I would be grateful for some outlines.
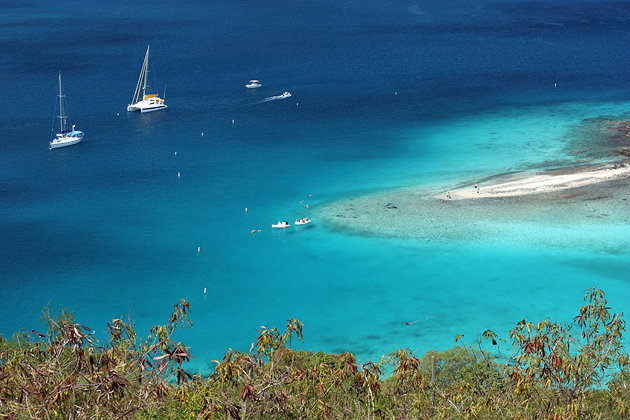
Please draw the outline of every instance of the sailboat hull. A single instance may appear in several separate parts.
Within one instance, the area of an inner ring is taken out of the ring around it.
[[[49,149],[59,148],[73,145],[78,143],[83,140],[83,135],[79,136],[69,136],[59,137],[53,140],[49,144]]]

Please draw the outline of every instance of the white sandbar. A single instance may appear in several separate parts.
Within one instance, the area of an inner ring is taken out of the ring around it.
[[[473,199],[478,198],[519,196],[533,194],[546,193],[591,185],[601,182],[630,177],[630,163],[612,164],[581,169],[564,170],[572,173],[562,173],[562,171],[554,171],[547,173],[539,173],[528,175],[516,180],[486,185],[478,184],[478,188],[468,188],[449,191],[451,199]],[[439,195],[440,199],[446,197],[446,192]]]

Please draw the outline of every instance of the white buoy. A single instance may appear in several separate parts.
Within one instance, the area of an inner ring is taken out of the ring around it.
[[[397,91],[393,94],[397,95]]]
[[[247,213],[248,212],[248,208],[245,208],[245,212]]]
[[[117,117],[118,116],[121,114],[117,113]]]
[[[554,83],[554,87],[557,87],[557,83]]]
[[[178,177],[179,179],[181,175],[181,174],[179,171],[177,175]]]
[[[177,152],[174,152],[174,156],[177,156]]]
[[[204,135],[204,133],[202,131],[201,134],[202,138]]]
[[[200,247],[198,247],[198,253],[200,253]]]
[[[232,123],[234,126],[235,121],[233,118]]]
[[[203,293],[206,294],[207,294],[207,288],[204,288],[204,289]]]

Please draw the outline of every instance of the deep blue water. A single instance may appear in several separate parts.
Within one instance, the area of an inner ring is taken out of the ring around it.
[[[388,188],[489,175],[507,166],[521,168],[580,160],[567,145],[567,133],[585,118],[627,118],[630,107],[630,2],[512,1],[461,1],[405,3],[396,1],[295,1],[81,2],[0,2],[0,125],[6,130],[0,154],[0,334],[7,337],[19,329],[42,329],[39,319],[43,306],[70,308],[80,321],[101,333],[112,317],[130,316],[144,334],[151,325],[166,321],[172,305],[184,296],[192,302],[194,329],[182,335],[195,357],[195,368],[204,370],[229,347],[248,349],[259,325],[282,326],[290,316],[305,322],[305,348],[329,351],[353,350],[364,360],[407,346],[419,352],[450,347],[455,334],[473,335],[490,327],[503,334],[521,318],[550,316],[569,322],[588,286],[602,287],[619,310],[625,310],[630,296],[627,215],[614,215],[610,223],[611,240],[605,248],[590,244],[588,226],[566,227],[568,231],[586,232],[557,246],[541,246],[535,235],[550,235],[544,227],[523,226],[524,243],[491,236],[463,243],[437,244],[359,236],[317,222],[317,207],[328,202]],[[161,92],[166,87],[167,111],[142,115],[126,112],[148,43],[152,50],[151,66]],[[50,151],[46,150],[55,106],[58,70],[62,73],[72,123],[87,134],[81,145]],[[307,215],[316,220],[303,230],[271,231],[270,224]],[[294,95],[287,100],[260,102],[287,89]],[[253,91],[243,87],[250,78],[260,79],[264,87]],[[417,321],[413,329],[403,326],[409,320]]]

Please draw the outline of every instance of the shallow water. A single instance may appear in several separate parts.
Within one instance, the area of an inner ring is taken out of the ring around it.
[[[317,214],[328,222],[340,228],[371,235],[399,238],[406,238],[435,243],[469,243],[478,241],[493,243],[553,247],[580,248],[595,251],[602,248],[620,253],[629,245],[630,235],[625,227],[630,220],[628,216],[630,209],[630,192],[627,179],[599,183],[594,185],[547,193],[509,197],[494,197],[450,200],[437,195],[436,190],[411,188],[378,193],[325,205]]]

